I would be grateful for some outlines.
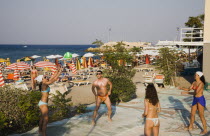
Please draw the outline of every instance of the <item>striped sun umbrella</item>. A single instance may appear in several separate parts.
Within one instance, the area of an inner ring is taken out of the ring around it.
[[[18,70],[14,70],[14,80],[18,80],[20,76]]]
[[[40,61],[36,63],[33,65],[37,67],[50,68],[52,70],[52,74],[54,74],[55,73],[57,69],[55,64],[51,62],[45,61]]]
[[[2,87],[6,84],[4,84],[4,81],[1,70],[0,72],[0,87]]]
[[[72,71],[73,74],[76,74],[77,72],[77,70],[74,63],[72,62],[71,66],[70,67]]]
[[[30,65],[24,62],[16,62],[18,63],[13,63],[10,65],[6,67],[6,69],[19,70],[21,70],[30,69]]]
[[[34,64],[36,67],[49,67],[47,68],[53,67],[53,68],[57,66],[53,63],[48,61],[40,61]]]

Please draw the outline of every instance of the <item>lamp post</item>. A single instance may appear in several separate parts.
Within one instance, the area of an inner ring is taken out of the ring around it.
[[[108,43],[110,40],[110,36],[111,28],[109,28],[108,33]]]

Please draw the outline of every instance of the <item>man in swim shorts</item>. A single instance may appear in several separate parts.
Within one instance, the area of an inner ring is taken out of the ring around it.
[[[98,70],[96,76],[97,76],[97,80],[94,81],[92,85],[92,91],[95,96],[96,101],[96,105],[93,115],[92,124],[95,125],[95,119],[97,115],[98,111],[99,108],[101,103],[104,102],[106,104],[108,111],[108,120],[111,121],[112,121],[111,118],[112,109],[111,108],[111,102],[109,96],[110,94],[111,96],[112,84],[108,79],[103,77],[102,75],[102,71]],[[109,85],[109,90],[107,90],[107,85]]]

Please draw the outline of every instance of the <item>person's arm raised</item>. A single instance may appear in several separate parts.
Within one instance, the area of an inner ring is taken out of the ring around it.
[[[149,107],[148,100],[146,99],[144,99],[144,114],[143,112],[142,117],[146,117],[148,113],[148,105]]]

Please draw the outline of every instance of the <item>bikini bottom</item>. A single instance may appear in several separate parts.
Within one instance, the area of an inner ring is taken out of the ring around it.
[[[158,125],[159,119],[160,118],[146,118],[146,120],[151,120],[154,124],[154,126]]]
[[[38,106],[44,105],[48,105],[49,104],[40,100],[38,104]]]
[[[206,101],[204,96],[200,96],[202,97],[194,97],[192,105],[193,106],[198,103],[200,103],[204,108],[206,105]]]

